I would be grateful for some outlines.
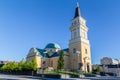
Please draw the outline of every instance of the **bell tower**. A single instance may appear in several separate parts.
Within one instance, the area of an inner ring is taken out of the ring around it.
[[[71,20],[70,33],[71,31],[71,37],[69,41],[69,45],[70,59],[70,63],[71,67],[70,68],[75,70],[79,70],[87,72],[91,72],[91,56],[90,49],[90,45],[88,37],[88,27],[86,25],[86,21],[81,15],[80,8],[78,3],[77,1],[75,12],[74,18]]]

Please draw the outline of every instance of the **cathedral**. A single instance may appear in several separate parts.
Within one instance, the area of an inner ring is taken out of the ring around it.
[[[46,68],[50,67],[54,69],[55,71],[57,68],[59,57],[61,53],[62,50],[64,53],[64,70],[74,70],[86,72],[91,72],[91,60],[90,43],[88,37],[88,27],[86,25],[86,21],[81,15],[80,8],[78,2],[77,3],[75,11],[75,14],[72,20],[71,19],[71,24],[69,30],[70,28],[71,36],[69,42],[69,47],[65,49],[61,49],[61,47],[56,43],[50,43],[46,45],[44,49],[36,48],[32,48],[30,49],[28,54],[26,58],[26,59],[30,61],[31,60],[34,58],[36,59],[37,63],[37,68],[48,67]]]

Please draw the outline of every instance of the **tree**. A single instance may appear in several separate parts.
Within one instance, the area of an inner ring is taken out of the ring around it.
[[[33,58],[30,64],[33,71],[36,71],[37,69],[37,63],[35,58]]]
[[[22,59],[18,64],[18,71],[20,71],[20,73],[23,69],[24,59]]]
[[[64,69],[64,51],[61,51],[61,53],[59,57],[58,64],[57,68],[61,70],[62,69]]]
[[[1,71],[8,72],[15,72],[28,71],[36,71],[37,69],[37,65],[35,57],[32,61],[24,60],[20,61],[19,63],[11,62],[2,66],[0,69]]]
[[[96,69],[93,65],[92,68],[92,72],[96,72]]]
[[[26,60],[23,64],[22,66],[22,70],[25,71],[31,71],[32,70],[31,61]]]
[[[16,62],[11,62],[7,64],[6,64],[1,67],[1,70],[4,71],[11,72],[19,70],[18,69],[18,64],[14,63]]]
[[[96,69],[97,72],[101,72],[102,71],[100,66],[99,65]]]

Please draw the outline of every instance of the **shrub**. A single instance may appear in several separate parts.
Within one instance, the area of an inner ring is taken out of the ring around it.
[[[26,61],[28,60],[24,61],[23,60],[18,63],[18,64],[14,62],[11,62],[2,66],[0,70],[6,72],[15,72],[28,71],[36,71],[37,69],[37,64],[35,59],[31,60],[33,61]]]
[[[87,77],[96,77],[98,75],[90,73],[89,73],[85,73],[83,74]]]

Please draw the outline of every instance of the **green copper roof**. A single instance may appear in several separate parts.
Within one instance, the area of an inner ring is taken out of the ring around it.
[[[50,48],[61,49],[59,45],[56,43],[51,43],[47,44],[48,45],[44,48]]]
[[[37,48],[35,48],[41,57],[44,57],[44,54],[45,50]]]
[[[49,58],[56,57],[60,56],[62,49],[61,51],[57,52],[54,52],[53,55],[49,56],[48,54],[50,53],[44,53],[46,52],[45,49],[34,48],[35,52],[38,52],[40,57],[41,57]],[[63,51],[69,52],[69,49],[67,48],[65,49],[63,49]]]

